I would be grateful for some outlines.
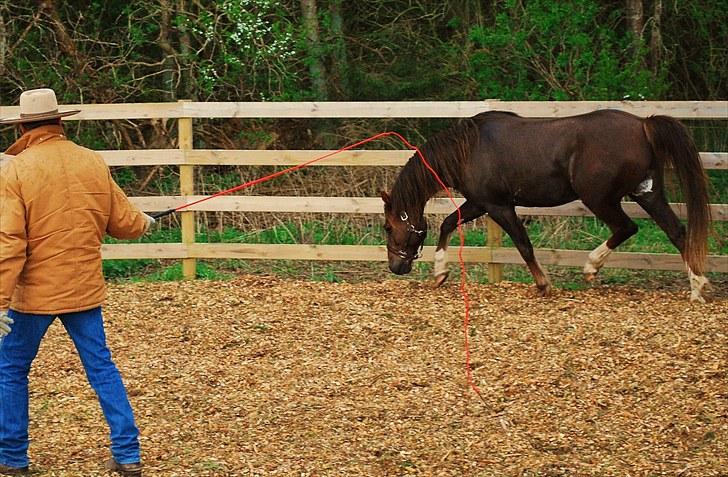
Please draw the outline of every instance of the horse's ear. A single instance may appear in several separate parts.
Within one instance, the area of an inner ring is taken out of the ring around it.
[[[385,191],[381,191],[381,197],[383,201],[386,205],[390,205],[391,201],[389,194]]]

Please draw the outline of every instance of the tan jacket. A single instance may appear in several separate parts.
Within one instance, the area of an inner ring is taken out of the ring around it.
[[[105,298],[105,289],[100,248],[105,233],[120,239],[132,239],[143,235],[147,225],[143,214],[129,202],[127,197],[114,181],[108,168],[99,154],[75,144],[64,137],[62,127],[51,125],[33,129],[22,136],[6,153],[17,156],[0,164],[0,310],[11,308],[21,312],[39,314],[58,314],[87,310],[102,304]]]

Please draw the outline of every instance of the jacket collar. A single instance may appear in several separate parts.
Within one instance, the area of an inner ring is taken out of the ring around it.
[[[31,130],[22,135],[20,138],[7,149],[6,154],[12,155],[16,155],[35,145],[51,140],[65,139],[63,127],[59,125],[45,125]]]

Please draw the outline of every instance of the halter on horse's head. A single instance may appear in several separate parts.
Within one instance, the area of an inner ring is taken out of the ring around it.
[[[385,204],[385,221],[384,228],[387,235],[387,244],[389,268],[394,273],[400,275],[405,274],[411,271],[413,261],[420,257],[427,230],[427,223],[421,211],[418,214],[420,219],[416,219],[409,214],[415,215],[414,210],[409,213],[405,210],[393,210],[390,198],[386,192],[382,192],[382,198]]]

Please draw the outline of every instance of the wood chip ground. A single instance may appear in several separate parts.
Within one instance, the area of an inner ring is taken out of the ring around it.
[[[686,293],[603,286],[577,291],[558,290],[549,298],[536,298],[533,286],[510,283],[468,286],[472,307],[470,332],[473,373],[483,399],[468,389],[464,365],[463,302],[456,282],[434,291],[427,283],[397,280],[356,283],[326,283],[244,275],[236,280],[124,284],[110,286],[105,315],[109,345],[127,385],[140,429],[146,476],[621,476],[719,477],[728,475],[728,293],[721,289],[707,305],[689,304]],[[31,372],[31,460],[36,476],[105,476],[100,464],[108,457],[108,431],[77,356],[60,323],[52,325]]]

